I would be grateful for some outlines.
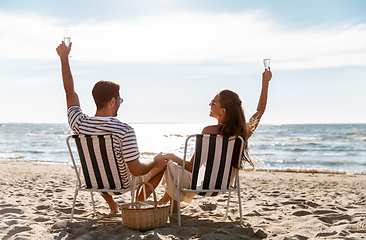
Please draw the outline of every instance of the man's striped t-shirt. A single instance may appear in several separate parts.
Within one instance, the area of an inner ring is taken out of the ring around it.
[[[127,124],[121,122],[117,119],[113,117],[97,117],[99,116],[90,117],[82,112],[81,108],[78,106],[71,106],[67,112],[69,125],[74,133],[74,134],[91,135],[108,135],[112,134],[120,139],[122,143],[122,147],[117,140],[113,140],[114,144],[114,149],[119,167],[121,175],[122,180],[124,187],[128,187],[128,182],[129,176],[128,176],[124,162],[127,162],[135,160],[139,158],[140,154],[137,143],[135,133],[133,128]]]

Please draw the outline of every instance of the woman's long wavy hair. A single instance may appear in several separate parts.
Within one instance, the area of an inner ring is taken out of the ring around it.
[[[244,140],[244,145],[241,163],[233,163],[235,168],[240,168],[241,170],[244,166],[245,161],[248,162],[254,169],[254,165],[250,158],[248,147],[248,139],[246,139],[246,135],[249,130],[247,126],[241,99],[239,98],[238,94],[230,90],[224,89],[226,90],[222,90],[218,93],[219,99],[219,103],[221,107],[226,109],[226,115],[223,124],[220,128],[221,135],[226,137],[235,136],[241,136]]]

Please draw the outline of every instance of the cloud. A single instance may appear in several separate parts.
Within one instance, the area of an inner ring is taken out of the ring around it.
[[[58,20],[48,17],[43,17],[28,13],[23,13],[17,14],[0,11],[0,20],[3,24],[0,25],[0,44],[2,48],[0,59],[3,60],[28,60],[51,59],[54,55],[53,51],[51,55],[50,49],[55,49],[56,40],[61,38],[63,30],[56,26]]]
[[[288,69],[330,67],[354,65],[358,66],[366,64],[366,24],[355,25],[321,26],[310,27],[306,29],[290,29],[285,25],[273,19],[263,18],[264,12],[255,12],[229,13],[215,13],[181,12],[148,17],[144,18],[103,22],[88,21],[70,27],[73,45],[72,56],[75,61],[165,62],[202,62],[206,61],[219,62],[251,63],[260,59],[265,52],[271,52],[272,62],[277,68]],[[4,47],[0,59],[53,59],[57,57],[55,49],[62,39],[63,26],[61,20],[29,14],[13,14],[1,12],[0,21],[10,24],[3,24],[0,28],[0,44]]]
[[[192,79],[199,79],[206,78],[209,76],[189,76],[185,78]]]

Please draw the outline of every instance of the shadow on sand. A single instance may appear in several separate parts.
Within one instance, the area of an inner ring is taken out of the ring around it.
[[[115,215],[113,216],[98,216],[94,219],[76,218],[72,224],[66,220],[61,221],[55,224],[51,227],[51,232],[54,234],[59,234],[53,238],[58,240],[65,239],[149,239],[260,239],[268,237],[261,229],[254,231],[254,229],[248,225],[240,226],[240,221],[222,221],[224,222],[215,221],[205,218],[182,215],[182,226],[178,226],[177,215],[172,215],[164,227],[144,231],[140,231],[126,228],[121,224],[121,215]]]

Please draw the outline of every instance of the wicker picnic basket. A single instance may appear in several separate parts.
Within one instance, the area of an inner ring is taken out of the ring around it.
[[[166,225],[169,213],[170,204],[165,202],[157,202],[155,190],[151,184],[147,182],[143,182],[138,185],[136,192],[136,202],[127,204],[121,205],[122,222],[125,227],[143,231],[159,227]],[[137,197],[140,189],[143,184],[150,186],[154,197],[154,201],[137,201]]]

